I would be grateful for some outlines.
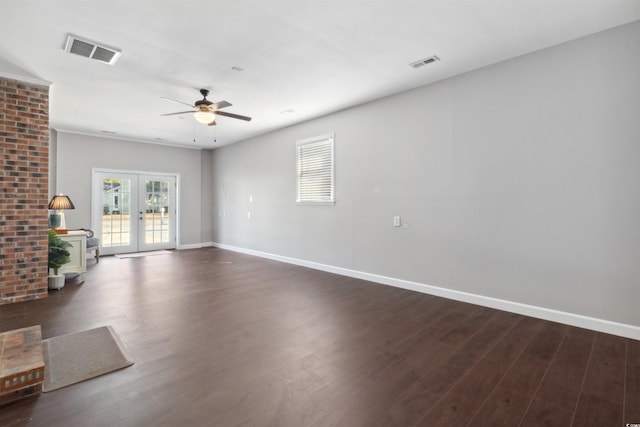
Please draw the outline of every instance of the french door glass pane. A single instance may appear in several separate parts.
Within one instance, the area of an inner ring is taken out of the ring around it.
[[[107,178],[102,180],[102,194],[103,206],[102,229],[102,236],[101,245],[105,247],[122,246],[126,246],[130,245],[131,239],[130,225],[131,203],[131,181],[128,179],[114,178]]]
[[[146,205],[145,220],[145,244],[161,243],[165,243],[169,241],[169,224],[170,220],[169,203],[169,182],[165,181],[145,180],[145,201]]]

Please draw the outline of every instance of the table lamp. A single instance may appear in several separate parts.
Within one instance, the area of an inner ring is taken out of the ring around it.
[[[54,229],[57,234],[66,234],[67,232],[65,219],[64,214],[64,210],[71,209],[76,209],[73,203],[68,196],[61,194],[53,196],[48,206],[48,209],[57,211],[56,214],[51,214],[49,218],[49,226]]]

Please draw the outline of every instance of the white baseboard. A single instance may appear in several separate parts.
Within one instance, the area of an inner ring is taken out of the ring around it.
[[[387,285],[478,305],[578,327],[634,339],[640,341],[640,327],[546,308],[459,291],[370,273],[303,260],[269,253],[213,242],[209,246],[213,246],[218,248],[260,257],[319,270]]]

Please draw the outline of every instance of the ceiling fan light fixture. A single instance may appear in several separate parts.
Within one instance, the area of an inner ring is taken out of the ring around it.
[[[213,112],[209,111],[198,111],[194,113],[195,119],[199,122],[204,124],[208,124],[214,121],[216,116]]]

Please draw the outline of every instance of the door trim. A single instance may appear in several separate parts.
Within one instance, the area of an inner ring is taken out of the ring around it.
[[[95,201],[96,196],[93,187],[96,173],[134,174],[137,175],[146,175],[167,176],[174,177],[176,185],[175,192],[175,206],[176,210],[175,215],[175,246],[177,250],[180,246],[180,224],[181,208],[180,199],[181,177],[180,173],[134,170],[129,170],[106,168],[92,168],[91,187],[91,229],[97,229],[98,213],[94,211]]]

